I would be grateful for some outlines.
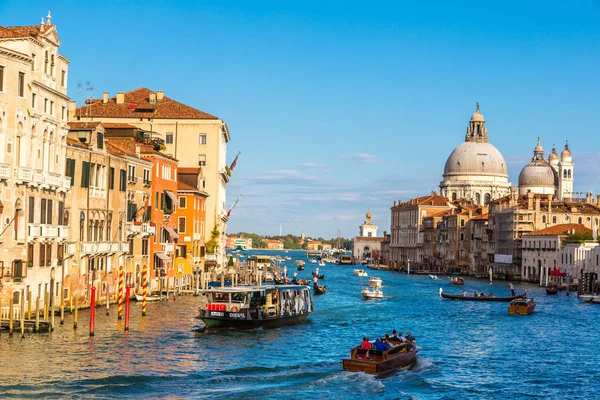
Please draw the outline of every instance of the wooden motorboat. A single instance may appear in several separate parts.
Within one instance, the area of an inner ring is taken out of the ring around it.
[[[366,277],[368,276],[367,272],[363,269],[354,269],[353,271],[353,275],[361,277]]]
[[[526,297],[526,292],[518,296],[507,297],[483,296],[467,296],[465,291],[462,295],[452,295],[444,293],[442,288],[440,288],[439,293],[442,298],[447,299],[455,300],[476,301],[499,302],[509,302],[516,299],[521,299]]]
[[[512,300],[509,304],[508,309],[508,314],[528,315],[533,313],[536,305],[532,298],[523,298],[519,299]]]
[[[554,286],[550,287],[547,287],[546,290],[546,294],[549,295],[556,295],[558,292],[558,287]]]
[[[402,344],[391,348],[382,352],[371,350],[361,349],[359,345],[351,350],[350,357],[342,360],[343,370],[353,372],[364,372],[370,374],[379,374],[399,369],[406,369],[412,366],[416,360],[416,356],[419,348],[411,344],[408,351],[406,345]]]
[[[325,287],[326,286],[320,285],[318,283],[314,283],[313,286],[313,293],[316,297],[316,295],[321,295],[325,293],[327,291]]]
[[[590,303],[600,303],[600,294],[596,294],[596,295],[589,293],[580,293],[578,296],[579,298],[585,302]]]
[[[464,286],[464,280],[462,278],[458,277],[454,277],[450,279],[452,285],[459,286]]]
[[[368,286],[375,288],[381,288],[382,284],[382,280],[380,277],[374,276],[369,278],[368,283],[367,281]]]
[[[361,291],[363,299],[368,299],[366,300],[373,299],[382,299],[384,296],[382,291],[378,288],[369,287],[367,288],[366,288]]]

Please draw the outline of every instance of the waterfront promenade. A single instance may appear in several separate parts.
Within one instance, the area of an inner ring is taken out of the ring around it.
[[[111,398],[273,398],[290,399],[311,397],[330,398],[417,398],[428,399],[598,398],[600,393],[595,384],[600,376],[594,344],[600,340],[600,336],[593,323],[600,315],[600,307],[582,303],[573,295],[546,296],[542,288],[531,285],[516,285],[517,292],[526,289],[538,302],[535,315],[524,317],[507,315],[507,304],[456,302],[440,299],[439,286],[451,294],[463,290],[450,285],[445,277],[435,282],[426,276],[367,270],[369,274],[382,276],[386,300],[367,302],[360,299],[361,278],[352,276],[352,266],[328,265],[320,268],[330,293],[315,298],[315,310],[307,323],[274,330],[204,334],[196,332],[200,322],[196,319],[198,298],[190,296],[148,305],[148,316],[142,320],[138,304],[132,303],[131,331],[126,335],[113,307],[108,318],[100,308],[96,316],[96,336],[90,340],[87,328],[88,310],[81,311],[79,330],[73,331],[70,317],[51,334],[0,336],[0,366],[4,372],[0,379],[2,398],[42,397]],[[393,330],[411,331],[423,348],[414,369],[377,377],[341,371],[341,358],[366,335],[373,337]],[[464,289],[506,295],[506,282],[490,282],[467,278]],[[290,252],[289,274],[295,271],[291,263],[301,252]],[[308,264],[300,276],[308,276],[315,265]]]

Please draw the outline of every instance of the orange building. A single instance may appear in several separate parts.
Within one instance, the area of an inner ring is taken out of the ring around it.
[[[204,262],[204,251],[206,216],[206,199],[208,196],[204,188],[204,179],[201,175],[201,168],[178,168],[178,200],[177,219],[178,217],[177,229],[179,240],[176,246],[176,256],[175,263],[177,276],[183,279],[183,283],[188,283],[187,279],[197,272],[202,270]]]
[[[151,179],[151,195],[140,211],[144,213],[149,214],[151,225],[155,227],[154,234],[149,243],[150,257],[150,275],[153,281],[151,287],[155,289],[158,285],[156,278],[160,276],[167,277],[172,287],[177,272],[174,266],[175,255],[175,245],[179,238],[177,231],[177,169],[178,165],[177,160],[156,150],[152,146],[141,143],[131,138],[118,139],[113,137],[110,142],[116,146],[135,151],[141,158],[152,162]]]

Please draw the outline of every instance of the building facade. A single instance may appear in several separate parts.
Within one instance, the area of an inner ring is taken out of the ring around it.
[[[359,226],[359,236],[355,237],[353,241],[353,256],[355,260],[375,261],[379,262],[381,255],[381,243],[385,238],[387,232],[384,232],[384,236],[378,238],[377,234],[378,226],[373,223],[372,219],[372,215],[370,211],[368,211],[365,216],[366,218],[362,225]]]
[[[66,112],[68,103],[67,88],[69,60],[59,53],[60,41],[56,28],[49,13],[46,21],[34,26],[0,27],[0,149],[0,211],[0,244],[4,250],[0,254],[1,285],[4,305],[10,295],[18,304],[20,290],[31,293],[32,302],[39,296],[43,305],[46,292],[51,303],[58,301],[61,278],[64,274],[63,264],[65,244],[69,234],[65,218],[65,198],[70,186],[70,180],[65,175],[65,166],[68,130]]]

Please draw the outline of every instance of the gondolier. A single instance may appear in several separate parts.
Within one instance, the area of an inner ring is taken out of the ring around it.
[[[513,284],[510,282],[508,282],[509,288],[511,291],[511,296],[515,296],[515,292]]]

